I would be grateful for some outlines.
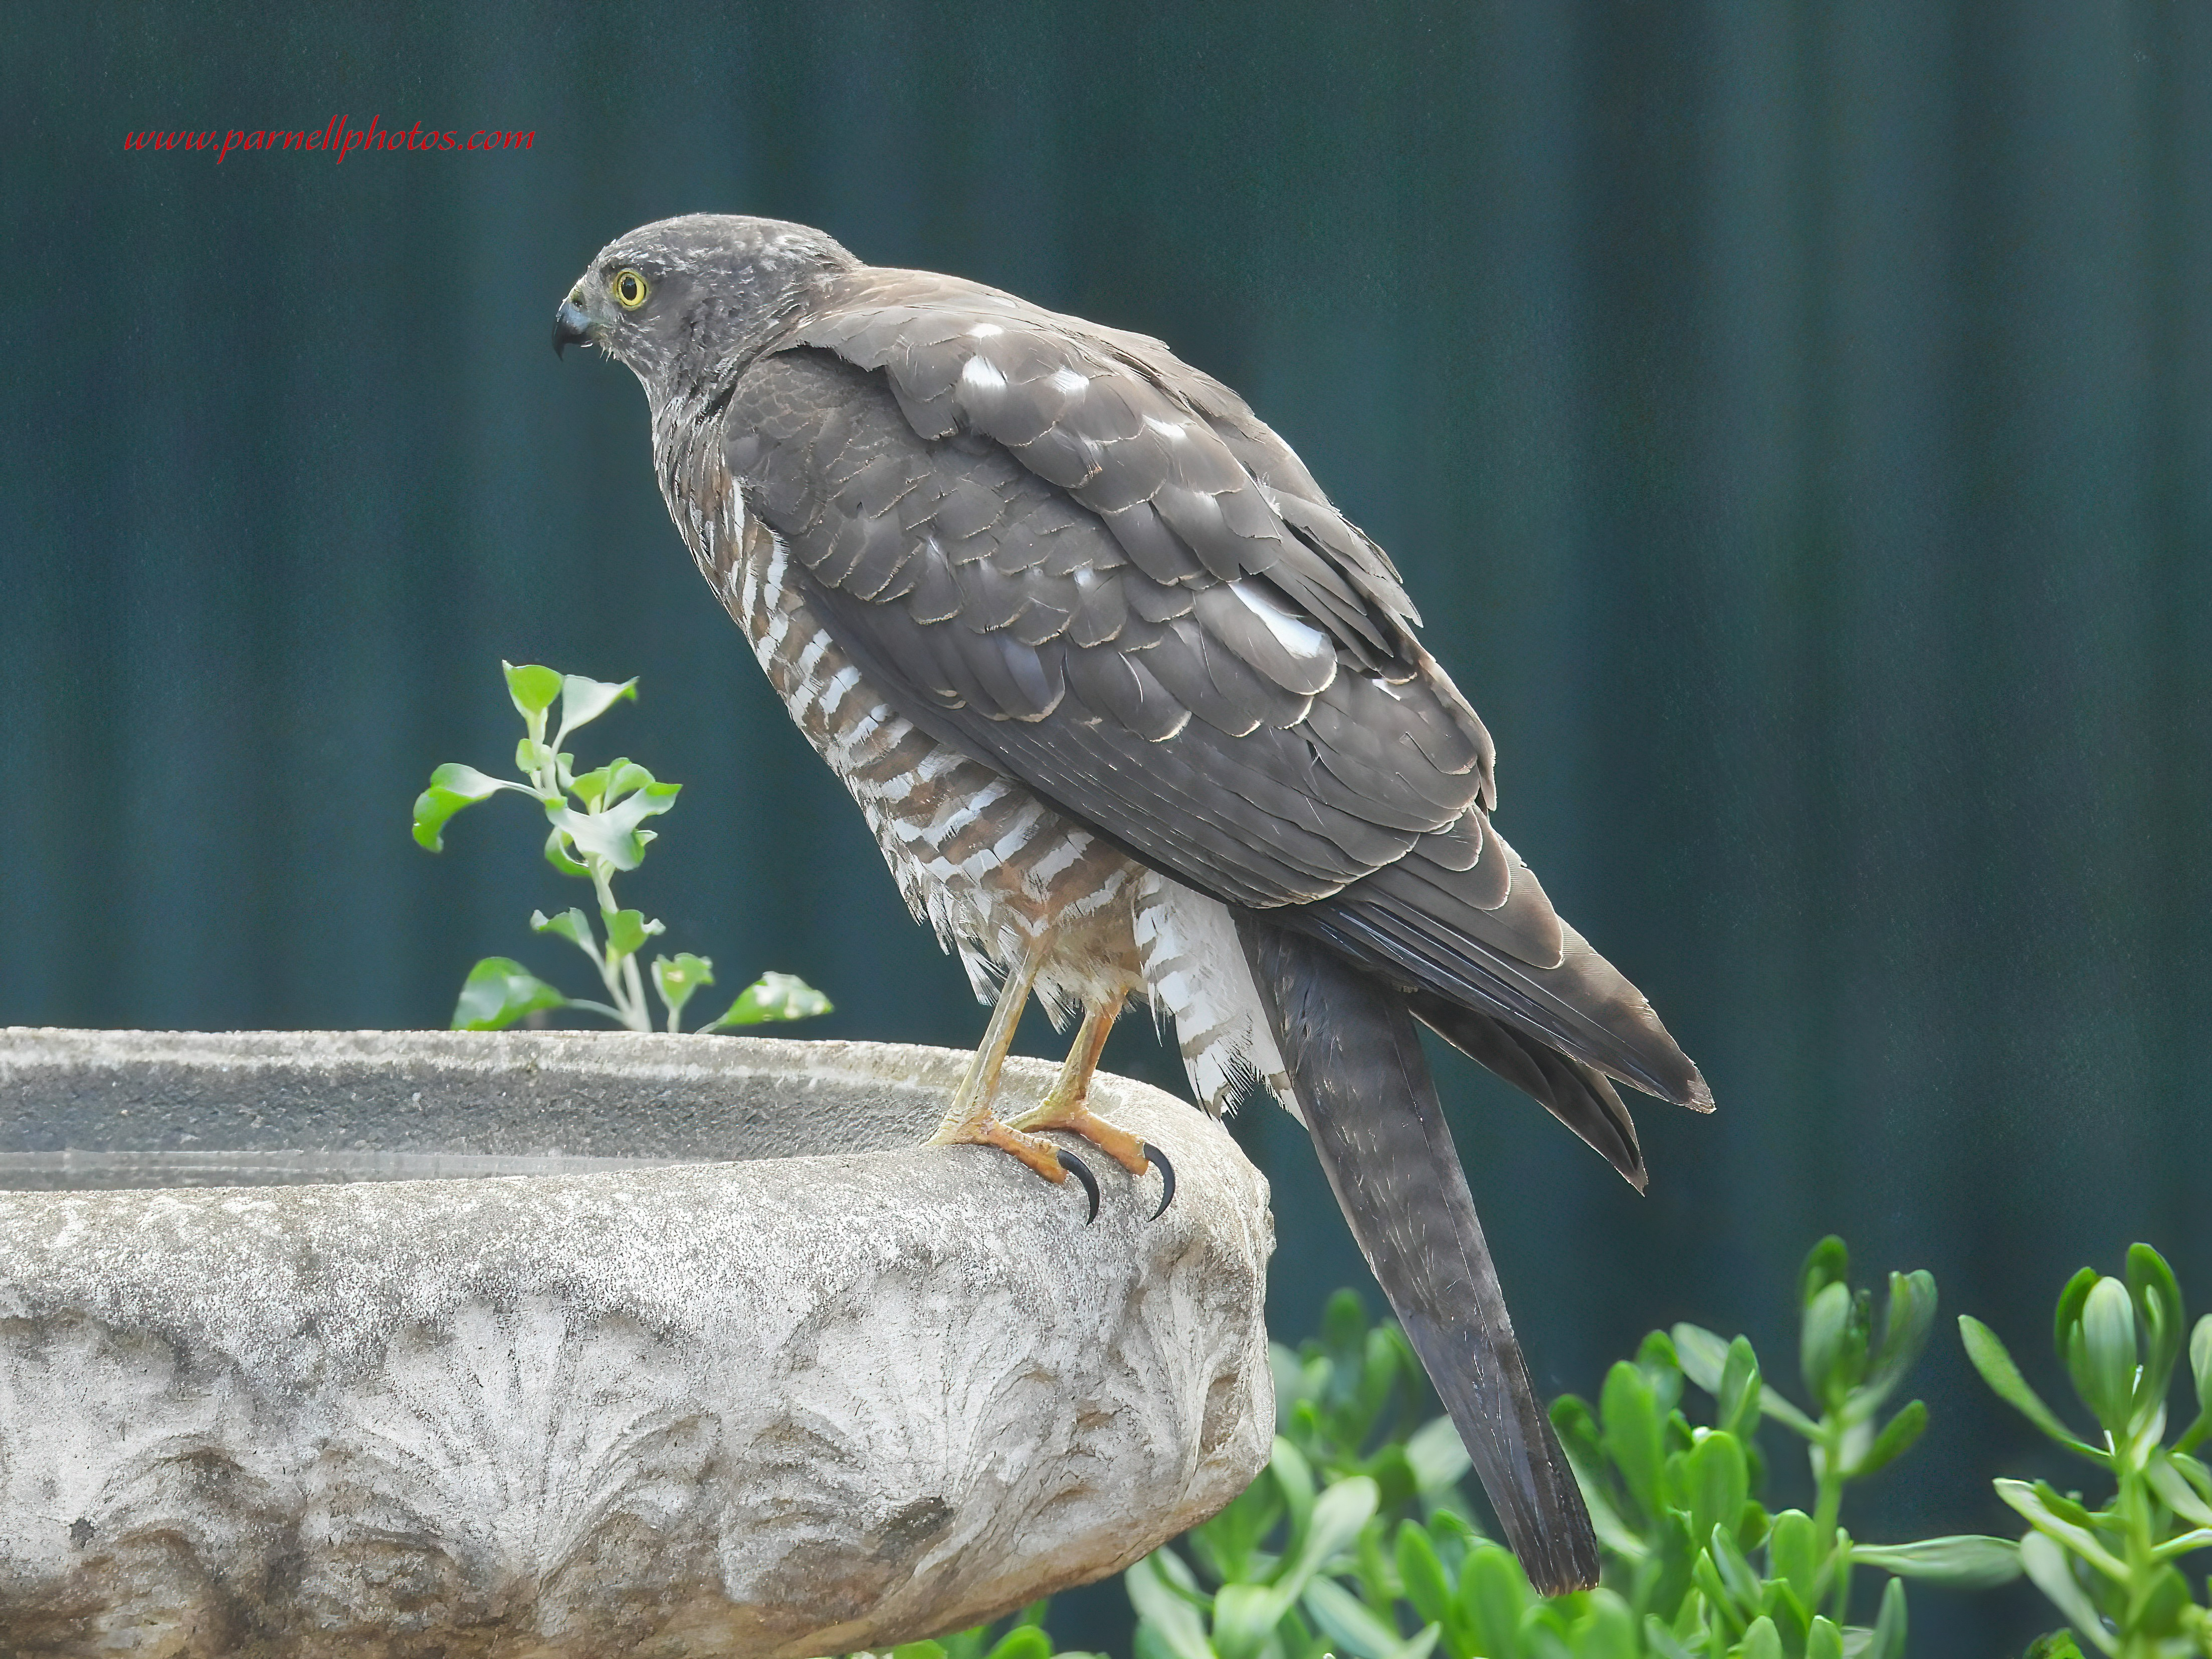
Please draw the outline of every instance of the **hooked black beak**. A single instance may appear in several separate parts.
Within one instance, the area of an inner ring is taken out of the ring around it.
[[[578,302],[579,295],[573,293],[557,308],[552,332],[552,344],[557,356],[562,353],[566,345],[574,343],[588,343],[591,339],[591,319]]]

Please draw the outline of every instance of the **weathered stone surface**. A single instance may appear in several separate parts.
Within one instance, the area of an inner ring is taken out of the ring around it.
[[[918,1150],[965,1057],[878,1045],[597,1034],[170,1034],[9,1030],[0,1035],[0,1652],[197,1654],[808,1655],[878,1646],[960,1626],[1117,1569],[1227,1502],[1265,1462],[1273,1419],[1261,1305],[1271,1232],[1264,1183],[1216,1124],[1158,1091],[1102,1077],[1100,1107],[1170,1152],[1182,1180],[1176,1202],[1157,1223],[1158,1175],[1134,1182],[1102,1158],[1103,1213],[1086,1228],[1082,1198],[981,1149]],[[1033,1097],[1050,1068],[1015,1061],[1007,1088]]]

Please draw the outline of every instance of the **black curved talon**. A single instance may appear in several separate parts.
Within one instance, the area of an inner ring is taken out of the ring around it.
[[[1176,1189],[1176,1176],[1173,1165],[1164,1152],[1150,1142],[1142,1142],[1139,1146],[1146,1159],[1158,1166],[1163,1176],[1164,1190],[1160,1203],[1149,1219],[1156,1220],[1164,1213],[1172,1201]]]
[[[1075,1154],[1066,1150],[1055,1148],[1055,1156],[1063,1170],[1075,1176],[1086,1193],[1089,1208],[1085,1226],[1094,1222],[1099,1212],[1101,1199],[1101,1191],[1097,1177],[1086,1163]]]

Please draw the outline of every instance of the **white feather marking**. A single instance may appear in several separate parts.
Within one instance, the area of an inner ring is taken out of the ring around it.
[[[1065,367],[1054,371],[1048,380],[1051,386],[1064,394],[1071,397],[1080,395],[1086,392],[1090,382],[1087,377],[1072,368]]]
[[[949,799],[931,827],[931,833],[941,842],[949,842],[960,836],[982,815],[1006,794],[1009,786],[1004,779],[995,779],[981,788],[971,792],[947,791]]]
[[[1185,423],[1168,421],[1149,415],[1145,417],[1145,424],[1158,434],[1172,441],[1186,441],[1188,437],[1188,430]]]
[[[915,767],[915,775],[923,781],[933,781],[964,763],[967,757],[957,750],[940,745],[924,756]]]
[[[1068,830],[1029,866],[1028,877],[1040,892],[1048,890],[1051,882],[1080,859],[1091,844],[1091,837],[1083,831]]]
[[[830,647],[830,641],[827,632],[817,632],[804,648],[795,664],[796,676],[803,681],[811,679],[816,667]]]
[[[833,676],[823,687],[819,700],[820,710],[825,720],[833,718],[846,696],[860,680],[860,670],[848,662]]]
[[[995,393],[1005,390],[1006,381],[1001,371],[980,354],[969,358],[961,373],[960,382],[963,386],[974,391]]]
[[[848,750],[857,752],[890,719],[890,712],[887,705],[878,704],[870,709],[845,735]]]
[[[1239,580],[1229,584],[1231,592],[1267,627],[1285,649],[1293,656],[1312,660],[1334,655],[1334,648],[1326,635],[1279,606],[1248,580]]]
[[[1004,328],[999,325],[987,322],[975,325],[967,331],[968,337],[977,339],[995,337],[1004,333]]]
[[[1018,811],[1005,830],[987,851],[989,861],[1000,862],[1009,860],[1019,852],[1047,811],[1042,803],[1033,799]]]
[[[1254,1080],[1264,1085],[1297,1116],[1297,1109],[1284,1064],[1227,906],[1152,872],[1146,872],[1136,888],[1134,936],[1143,974],[1157,1010],[1173,1017],[1193,1092],[1216,1115],[1235,1104],[1242,1089]]]

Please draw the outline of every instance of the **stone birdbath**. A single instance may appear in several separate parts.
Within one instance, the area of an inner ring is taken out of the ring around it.
[[[1226,1504],[1265,1463],[1273,1425],[1261,1299],[1272,1235],[1265,1183],[1216,1123],[1157,1090],[1102,1075],[1099,1106],[1170,1153],[1180,1178],[1176,1202],[1155,1222],[1158,1175],[1134,1181],[1097,1159],[1104,1203],[1093,1225],[1074,1182],[1057,1189],[984,1149],[921,1151],[966,1057],[878,1044],[599,1033],[172,1033],[15,1030],[0,1032],[0,1653],[806,1656],[877,1648],[969,1625],[1119,1569]],[[1006,1075],[1014,1097],[1041,1094],[1052,1068],[1015,1060]]]

